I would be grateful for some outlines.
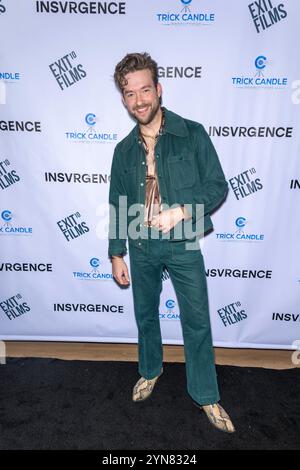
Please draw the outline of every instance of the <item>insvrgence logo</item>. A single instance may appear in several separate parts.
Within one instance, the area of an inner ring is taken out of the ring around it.
[[[158,66],[158,77],[161,78],[201,78],[202,70],[202,66],[168,66],[166,67],[162,66]]]
[[[289,126],[286,127],[282,126],[242,126],[209,126],[208,131],[209,136],[212,137],[251,138],[293,138],[293,127]]]
[[[291,179],[290,184],[289,190],[290,189],[298,189],[299,191],[300,187],[300,179],[296,179],[298,178],[295,179]]]
[[[110,2],[104,1],[105,2],[97,1],[44,1],[36,0],[36,13],[48,13],[67,14],[100,15],[126,15],[126,2],[118,2],[114,1]]]

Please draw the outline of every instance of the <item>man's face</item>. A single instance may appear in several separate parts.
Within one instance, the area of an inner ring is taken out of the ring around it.
[[[128,82],[126,86],[123,89],[123,102],[129,112],[140,124],[147,125],[151,122],[157,113],[160,107],[159,99],[161,95],[161,85],[159,84],[155,86],[150,69],[144,69],[144,70],[128,73],[125,77]]]

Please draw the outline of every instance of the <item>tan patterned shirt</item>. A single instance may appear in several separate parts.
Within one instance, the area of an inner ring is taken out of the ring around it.
[[[146,156],[146,189],[145,206],[145,210],[144,225],[151,227],[153,217],[159,215],[162,209],[157,172],[155,154],[155,147],[158,137],[162,134],[164,126],[164,113],[162,109],[162,118],[161,125],[159,131],[155,137],[155,145],[151,148],[148,146],[145,140],[146,135],[143,135],[140,131],[140,138],[143,144],[145,150]]]

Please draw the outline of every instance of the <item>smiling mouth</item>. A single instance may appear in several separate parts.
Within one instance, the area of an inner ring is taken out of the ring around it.
[[[148,106],[147,106],[140,108],[136,109],[136,112],[140,114],[144,114],[148,109]]]

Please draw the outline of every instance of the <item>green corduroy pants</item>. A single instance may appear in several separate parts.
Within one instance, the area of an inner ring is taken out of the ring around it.
[[[171,241],[167,239],[148,239],[129,240],[129,246],[130,266],[135,316],[138,328],[139,374],[147,379],[151,379],[159,375],[162,369],[163,351],[159,315],[160,294],[162,290],[162,273],[165,266],[168,270],[176,295],[179,307],[183,338],[186,368],[187,388],[189,394],[193,400],[202,405],[215,403],[219,401],[219,395],[213,348],[208,302],[207,286],[204,262],[199,244],[196,250],[187,250],[185,240]]]

